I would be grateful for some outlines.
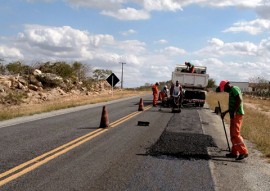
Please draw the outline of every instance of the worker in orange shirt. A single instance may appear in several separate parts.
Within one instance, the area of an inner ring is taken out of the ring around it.
[[[156,107],[157,105],[159,91],[158,88],[159,83],[157,82],[152,86],[153,98],[153,106]]]
[[[166,84],[160,92],[161,102],[162,106],[164,106],[168,105],[168,92],[169,94],[168,89]]]

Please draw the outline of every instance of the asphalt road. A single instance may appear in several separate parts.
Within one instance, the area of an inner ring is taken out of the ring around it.
[[[6,121],[0,123],[0,191],[23,191],[42,190],[46,191],[91,190],[170,190],[255,190],[270,190],[270,166],[260,157],[260,153],[254,149],[252,144],[248,143],[250,150],[250,157],[240,162],[223,157],[227,152],[227,145],[220,117],[206,107],[202,108],[189,107],[182,109],[182,113],[174,113],[168,108],[151,107],[151,95],[143,97],[145,111],[138,113],[139,96],[123,100],[85,106]],[[107,108],[111,128],[100,129],[99,125],[103,106]],[[138,126],[138,121],[149,122],[149,126]]]

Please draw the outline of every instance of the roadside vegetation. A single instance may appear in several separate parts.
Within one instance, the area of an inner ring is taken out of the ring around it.
[[[255,144],[257,149],[261,151],[270,163],[270,128],[269,124],[270,112],[270,99],[255,97],[245,95],[243,96],[244,104],[245,115],[241,132],[243,137],[248,140]],[[215,107],[218,107],[218,101],[220,102],[222,111],[228,110],[228,93],[223,93],[209,92],[207,96],[207,102],[211,110],[215,111]],[[229,124],[229,115],[226,115],[225,120]]]

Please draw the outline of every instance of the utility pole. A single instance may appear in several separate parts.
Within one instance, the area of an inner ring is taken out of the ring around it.
[[[121,89],[123,89],[123,65],[127,63],[121,62],[118,63],[122,64],[122,69],[121,82]]]

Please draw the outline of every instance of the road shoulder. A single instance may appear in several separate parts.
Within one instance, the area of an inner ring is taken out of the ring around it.
[[[241,161],[237,161],[224,157],[227,152],[228,154],[228,148],[224,130],[220,116],[217,115],[212,111],[207,106],[200,110],[198,110],[201,120],[202,127],[205,134],[212,136],[218,147],[209,149],[209,153],[212,158],[209,162],[210,163],[212,175],[215,183],[216,190],[228,191],[235,190],[257,190],[265,191],[269,190],[270,184],[269,180],[270,174],[270,164],[264,159],[259,151],[255,149],[255,145],[248,141],[244,140],[249,150],[249,157]],[[229,131],[228,124],[226,124],[226,132],[229,137]]]

